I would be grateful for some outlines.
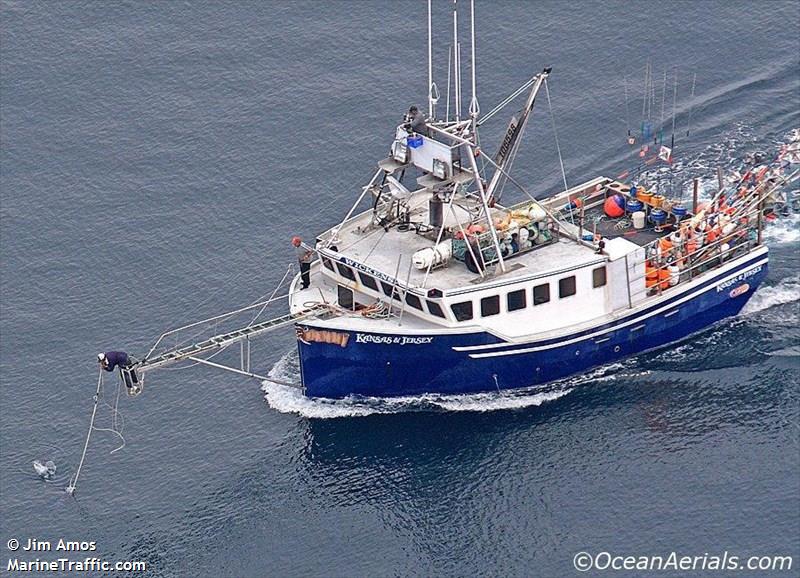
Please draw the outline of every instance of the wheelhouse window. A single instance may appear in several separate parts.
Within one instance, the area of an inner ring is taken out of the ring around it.
[[[337,285],[338,301],[339,305],[344,308],[350,310],[354,310],[354,300],[353,291],[341,285]]]
[[[415,309],[422,310],[422,306],[420,298],[410,293],[406,293],[405,298],[407,304]]]
[[[366,287],[375,291],[379,291],[378,285],[373,277],[369,275],[365,274],[361,272],[357,272],[362,284]]]
[[[398,300],[400,299],[398,291],[391,285],[385,282],[381,281],[381,286],[385,295],[386,295]]]
[[[456,303],[451,306],[451,309],[457,321],[465,321],[473,319],[473,305],[472,301],[464,301],[466,302]]]
[[[576,294],[576,276],[571,276],[559,280],[559,298],[565,298]]]
[[[496,315],[500,313],[500,299],[499,295],[482,298],[481,301],[481,316],[486,317]]]
[[[333,265],[329,259],[325,257],[322,257],[322,262],[324,266],[328,269],[333,272],[335,272]]]
[[[426,300],[427,307],[430,314],[441,318],[445,318],[444,313],[439,304],[434,301]]]
[[[507,311],[513,311],[523,309],[527,306],[526,299],[526,291],[523,289],[507,293]]]
[[[341,263],[336,262],[336,265],[339,272],[342,276],[352,281],[355,281],[355,274],[351,268]]]
[[[598,268],[593,269],[593,287],[596,288],[600,287],[605,286],[607,282],[606,272],[606,268],[607,267],[603,266]]]
[[[533,288],[533,302],[534,306],[539,305],[546,303],[550,301],[550,289],[549,282],[545,284],[538,285]]]

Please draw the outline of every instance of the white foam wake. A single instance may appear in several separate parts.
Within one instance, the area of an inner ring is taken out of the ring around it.
[[[794,213],[788,216],[782,216],[770,223],[764,228],[763,235],[769,244],[780,244],[795,243],[800,241],[800,214]]]
[[[346,417],[360,417],[376,414],[386,414],[411,411],[428,411],[432,410],[484,412],[534,407],[570,394],[575,379],[558,384],[551,384],[545,392],[541,386],[516,390],[452,395],[427,394],[418,396],[388,397],[368,397],[360,396],[334,400],[305,397],[298,388],[264,381],[262,386],[268,406],[282,413],[294,413],[307,418],[327,419]],[[299,381],[298,359],[295,350],[285,354],[273,367],[267,376],[284,381]]]
[[[750,299],[742,310],[742,314],[750,314],[761,311],[774,306],[800,301],[800,276],[796,276],[783,279],[777,285],[771,286],[761,286]]]

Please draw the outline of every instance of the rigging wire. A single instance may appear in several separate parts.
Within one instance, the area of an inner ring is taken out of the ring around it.
[[[551,118],[551,122],[555,140],[564,187],[565,191],[569,189],[568,185],[563,160],[562,153],[560,147],[551,101],[549,90],[549,83],[546,79],[544,83],[545,86],[547,99],[550,110]]]
[[[627,134],[630,138],[631,135],[630,124],[630,116],[628,94],[628,89],[627,78],[624,74],[623,78],[624,86],[625,105],[626,117],[626,126]]]
[[[686,136],[689,136],[694,104],[695,94],[695,90],[697,74],[695,72],[693,75],[691,88],[690,101],[690,106],[686,128]]]
[[[549,82],[545,78],[544,83],[548,104],[550,111],[551,121],[561,172],[565,191],[569,190],[561,151],[555,122],[555,118],[552,106],[549,90]],[[568,205],[570,213],[570,219],[573,226],[575,226],[572,202],[569,202]]]

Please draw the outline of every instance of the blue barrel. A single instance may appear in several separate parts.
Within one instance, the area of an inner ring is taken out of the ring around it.
[[[631,214],[635,212],[642,211],[644,206],[642,202],[636,198],[632,198],[626,201],[626,211]]]
[[[663,210],[659,208],[653,208],[650,213],[650,219],[653,224],[658,225],[662,225],[666,222],[667,218],[667,213]]]
[[[684,207],[679,205],[677,206],[673,206],[671,211],[676,220],[679,221],[686,217],[688,210]]]

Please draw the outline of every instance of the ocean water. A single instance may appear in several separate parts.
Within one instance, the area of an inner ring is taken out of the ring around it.
[[[765,235],[771,250],[770,275],[742,314],[674,346],[526,392],[395,400],[308,401],[289,389],[198,367],[152,373],[141,397],[119,401],[124,438],[96,431],[74,498],[62,491],[78,464],[91,410],[98,351],[118,348],[142,355],[161,331],[249,303],[272,292],[292,259],[291,234],[311,237],[343,215],[387,148],[394,126],[411,103],[424,105],[426,74],[424,2],[0,2],[0,545],[5,573],[10,539],[91,540],[102,560],[145,560],[148,576],[378,576],[432,575],[571,576],[578,551],[627,555],[793,555],[793,575],[800,571],[800,351],[800,219],[778,221]],[[713,177],[716,166],[735,167],[749,150],[776,151],[800,123],[800,3],[708,2],[478,2],[478,94],[484,112],[544,66],[554,66],[549,91],[568,181],[621,172],[637,162],[625,142],[626,126],[640,123],[644,63],[654,62],[659,117],[663,73],[678,74],[675,194],[681,195],[693,175]],[[561,181],[547,101],[540,99],[514,174],[537,194],[551,192]],[[290,329],[253,344],[253,369],[290,382],[299,380]],[[434,21],[443,31],[435,51],[437,84],[445,93],[449,3],[437,3]],[[40,480],[30,464],[37,459],[58,464],[54,480]],[[511,109],[486,126],[483,142],[491,144],[504,128]],[[97,427],[112,426],[111,409],[101,404]],[[53,553],[19,553],[19,560],[57,559]],[[690,99],[690,77],[697,73],[696,98]],[[108,382],[105,401],[113,404],[114,384]],[[631,93],[626,122],[624,83]]]

